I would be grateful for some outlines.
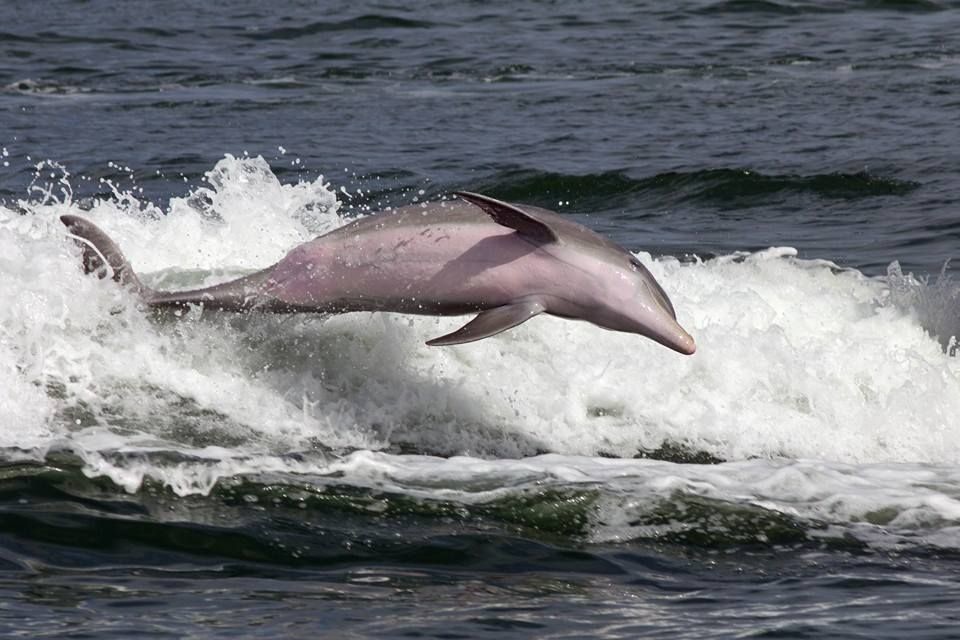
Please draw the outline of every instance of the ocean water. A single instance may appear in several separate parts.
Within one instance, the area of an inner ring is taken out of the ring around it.
[[[13,0],[0,6],[0,630],[3,637],[616,638],[950,638],[960,620],[960,362],[953,354],[960,329],[960,291],[951,262],[959,236],[960,3],[930,0],[602,2],[138,2]],[[646,339],[543,316],[489,340],[435,349],[423,344],[463,320],[362,313],[330,317],[198,314],[156,319],[113,283],[82,275],[78,249],[57,220],[64,213],[84,215],[108,230],[149,284],[170,289],[220,281],[270,264],[299,243],[384,207],[443,198],[459,188],[550,207],[634,250],[665,288],[699,351],[685,358]]]

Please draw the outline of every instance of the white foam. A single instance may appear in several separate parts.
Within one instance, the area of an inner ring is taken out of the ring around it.
[[[730,504],[739,504],[786,515],[795,521],[810,523],[809,535],[836,536],[836,527],[855,532],[858,539],[878,549],[920,544],[960,549],[960,501],[957,490],[960,485],[960,473],[951,466],[888,463],[852,465],[811,460],[751,460],[712,465],[681,465],[658,461],[592,458],[552,454],[517,460],[484,460],[462,457],[440,459],[423,456],[395,456],[368,451],[357,452],[325,466],[322,473],[336,479],[329,482],[345,482],[432,500],[443,500],[467,504],[481,504],[514,495],[558,487],[595,494],[588,530],[588,540],[598,543],[620,543],[660,532],[698,526],[719,529],[723,522],[680,521],[670,525],[647,525],[648,516],[664,503],[678,504],[678,496],[693,496]]]
[[[957,519],[957,478],[948,469],[960,461],[960,432],[952,427],[960,410],[957,360],[945,355],[912,314],[887,304],[887,283],[779,248],[689,265],[639,254],[670,295],[682,323],[697,339],[698,353],[686,358],[638,336],[607,332],[588,324],[541,316],[499,337],[453,348],[428,348],[423,341],[454,329],[463,319],[353,313],[323,321],[314,317],[188,317],[179,322],[156,322],[139,310],[131,296],[112,283],[81,275],[76,247],[65,236],[56,216],[69,212],[92,218],[114,237],[140,272],[156,285],[185,284],[269,265],[293,246],[342,223],[333,189],[321,180],[282,185],[263,159],[226,157],[208,174],[209,184],[161,207],[124,193],[82,209],[66,189],[41,191],[18,204],[25,215],[0,206],[0,286],[7,302],[0,310],[0,446],[42,454],[52,447],[70,448],[86,461],[88,473],[107,475],[132,491],[149,475],[184,493],[208,491],[220,477],[265,470],[326,473],[327,463],[293,464],[284,455],[293,451],[406,448],[468,457],[452,462],[418,457],[353,454],[344,464],[364,465],[354,480],[374,475],[371,459],[392,466],[390,474],[425,465],[425,475],[450,473],[468,462],[469,478],[501,478],[506,489],[523,462],[501,460],[551,451],[523,473],[606,483],[606,469],[628,469],[657,491],[706,483],[724,496],[767,502],[782,510],[808,493],[806,514],[835,513],[854,519],[876,504],[895,504],[904,527],[912,517]],[[628,457],[674,443],[734,461],[707,471],[666,463],[604,462],[597,454]],[[175,450],[204,460],[168,468],[113,456],[112,452]],[[949,488],[931,492],[911,480],[901,496],[897,484],[924,472]],[[860,494],[857,482],[869,473],[877,474]]]

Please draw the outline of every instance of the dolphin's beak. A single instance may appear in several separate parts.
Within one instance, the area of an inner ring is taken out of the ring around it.
[[[665,294],[663,294],[663,298],[654,298],[656,305],[653,311],[653,317],[644,323],[645,327],[644,335],[677,352],[688,356],[693,354],[697,349],[697,344],[687,330],[680,326],[673,308]]]
[[[696,350],[696,345],[692,336],[671,317],[664,314],[659,314],[653,322],[647,322],[643,328],[638,332],[666,347],[685,355],[692,355]]]
[[[694,339],[676,320],[672,305],[668,306],[657,300],[659,308],[654,321],[648,325],[646,335],[661,344],[684,355],[692,355],[696,350],[696,344]]]
[[[670,341],[661,342],[666,346],[684,355],[691,355],[695,353],[696,349],[696,344],[692,336],[687,332],[677,323],[675,334]]]
[[[642,323],[643,328],[638,332],[671,349],[685,355],[692,355],[696,350],[696,345],[694,339],[676,320],[676,312],[667,294],[647,268],[638,261],[632,260],[633,268],[640,273],[642,278],[642,286],[640,290],[640,294],[647,311],[644,315],[648,321]]]

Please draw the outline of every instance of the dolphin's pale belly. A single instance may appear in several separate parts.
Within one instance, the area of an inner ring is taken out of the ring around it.
[[[512,230],[496,224],[469,223],[465,224],[441,224],[422,227],[391,227],[328,240],[325,236],[296,248],[275,266],[265,295],[290,306],[324,308],[332,311],[373,310],[428,314],[461,314],[505,305],[522,297],[548,293],[556,278],[557,260]],[[552,269],[545,268],[547,262],[552,262]]]

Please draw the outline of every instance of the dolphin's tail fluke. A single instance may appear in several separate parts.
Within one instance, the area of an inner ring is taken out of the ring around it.
[[[63,215],[60,219],[71,234],[83,248],[82,262],[85,273],[97,273],[98,277],[104,278],[112,274],[112,279],[133,291],[142,298],[147,300],[153,297],[156,292],[142,284],[118,246],[106,233],[90,221],[76,215]]]
[[[224,283],[198,289],[168,292],[151,289],[142,283],[116,243],[102,230],[90,221],[76,215],[64,215],[60,218],[70,233],[83,247],[82,263],[85,273],[96,273],[101,279],[110,276],[114,280],[135,293],[146,306],[157,309],[180,309],[195,305],[201,305],[210,309],[241,312],[257,309],[267,312],[288,313],[299,311],[295,306],[285,304],[269,296],[264,296],[263,292],[269,281],[272,269],[270,268]]]

